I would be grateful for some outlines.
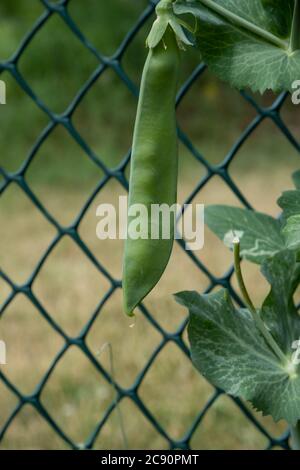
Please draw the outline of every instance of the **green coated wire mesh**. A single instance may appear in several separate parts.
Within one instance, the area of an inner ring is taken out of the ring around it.
[[[17,405],[0,429],[0,444],[16,418],[25,405],[31,405],[45,421],[70,448],[93,448],[104,426],[118,404],[125,398],[131,399],[156,430],[168,443],[169,449],[189,449],[194,434],[211,408],[223,393],[219,390],[215,390],[209,400],[200,408],[194,421],[179,441],[170,436],[158,418],[154,416],[139,395],[139,389],[144,379],[160,352],[171,342],[189,358],[189,352],[183,338],[187,320],[173,333],[166,332],[151,313],[143,304],[140,308],[142,314],[162,338],[145,365],[129,388],[122,388],[101,364],[86,344],[86,338],[93,324],[115,291],[121,289],[121,281],[114,278],[109,269],[98,261],[80,236],[78,228],[94,198],[112,180],[117,180],[125,189],[129,188],[125,172],[130,160],[130,150],[117,167],[111,170],[93,151],[74,126],[71,118],[81,101],[97,80],[101,80],[107,71],[113,70],[132,94],[137,98],[138,90],[124,70],[122,60],[129,46],[148,19],[153,15],[156,1],[149,0],[147,6],[114,54],[108,57],[99,52],[86,38],[69,13],[68,8],[72,0],[63,0],[56,2],[40,0],[45,10],[30,31],[24,38],[19,48],[8,61],[0,63],[0,74],[8,73],[33,102],[51,121],[41,133],[21,167],[15,172],[10,172],[0,167],[2,178],[0,192],[2,196],[10,185],[15,184],[27,195],[43,216],[56,229],[56,235],[41,258],[25,284],[19,285],[4,271],[0,270],[0,276],[11,288],[11,293],[2,305],[0,312],[1,318],[15,297],[21,293],[36,307],[53,330],[60,335],[64,342],[63,347],[53,359],[34,393],[28,396],[23,394],[15,384],[6,376],[4,367],[0,372],[0,380],[17,399]],[[35,93],[21,73],[18,66],[20,60],[29,45],[53,15],[57,15],[63,20],[64,24],[94,56],[98,62],[98,66],[78,93],[73,101],[62,114],[53,113]],[[75,337],[71,337],[56,321],[42,305],[32,289],[33,284],[46,260],[50,257],[53,249],[65,235],[70,236],[90,262],[105,276],[110,286],[80,333]],[[103,176],[71,225],[66,227],[61,225],[32,190],[25,176],[39,149],[59,124],[64,127],[74,141],[83,151],[88,159],[92,160],[103,172]],[[53,372],[61,359],[71,346],[79,348],[103,378],[115,388],[117,396],[110,404],[85,443],[80,445],[72,440],[42,403],[41,396]],[[280,114],[281,108],[287,98],[287,94],[280,95],[270,107],[265,108],[261,106],[250,96],[242,91],[241,96],[255,109],[256,117],[240,136],[222,162],[216,166],[209,163],[198,151],[180,127],[179,138],[182,144],[195,160],[205,167],[206,173],[198,182],[186,202],[191,202],[214,176],[218,175],[228,187],[247,208],[251,206],[233,181],[230,174],[230,165],[241,147],[258,126],[266,119],[270,119],[296,150],[300,152],[300,146],[282,120]],[[273,436],[256,418],[241,400],[235,399],[240,411],[246,418],[268,441],[267,449],[277,446],[288,449],[288,431],[279,437]],[[209,280],[208,292],[221,285],[227,287],[239,302],[238,297],[231,285],[232,269],[223,277],[216,277],[192,251],[185,252]],[[178,95],[177,104],[182,102],[193,84],[205,71],[205,65],[199,64],[182,87]],[[178,241],[182,249],[185,250],[183,241]],[[214,448],[218,448],[217,441]]]

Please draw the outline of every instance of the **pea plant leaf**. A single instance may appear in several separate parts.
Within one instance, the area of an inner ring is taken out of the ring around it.
[[[300,76],[300,50],[293,40],[295,27],[293,22],[294,0],[177,0],[174,5],[174,11],[178,16],[191,14],[197,19],[196,46],[199,50],[203,59],[217,76],[239,89],[248,87],[254,91],[258,91],[262,93],[267,89],[275,91],[292,90],[292,85]]]
[[[232,240],[235,235],[239,237],[241,246],[241,255],[245,258],[260,265],[267,257],[271,256],[285,248],[285,241],[281,231],[281,222],[268,215],[250,210],[221,205],[212,205],[205,208],[205,222],[212,231],[229,247],[231,247]]]
[[[250,314],[247,310],[235,308],[226,290],[222,289],[218,292],[208,295],[200,295],[195,292],[182,292],[176,295],[177,301],[189,310],[190,319],[188,330],[192,359],[196,367],[208,381],[231,395],[240,397],[250,401],[257,410],[262,411],[264,415],[271,415],[275,420],[286,419],[292,426],[300,417],[300,374],[299,367],[291,364],[283,365],[266,343]]]
[[[300,280],[300,265],[297,261],[296,252],[286,249],[265,260],[262,266],[261,271],[271,286],[270,292],[263,304],[261,311],[261,316],[268,327],[272,332],[273,336],[282,349],[287,355],[291,353],[291,346],[294,340],[300,338],[300,317],[294,304],[293,297]]]
[[[286,220],[290,217],[296,215],[300,214],[300,190],[291,190],[283,192],[282,196],[278,199],[278,205],[283,209],[283,213]]]
[[[290,29],[292,24],[293,11],[294,5],[294,0],[262,0],[261,2],[263,7],[265,11],[264,19],[269,30],[274,34],[280,37],[284,38],[288,38],[290,33]]]
[[[283,234],[285,238],[286,244],[286,246],[292,250],[300,250],[300,214],[299,214],[289,217],[282,231]]]

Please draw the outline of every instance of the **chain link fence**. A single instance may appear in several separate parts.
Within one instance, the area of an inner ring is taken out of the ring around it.
[[[211,397],[199,411],[191,427],[187,428],[183,438],[176,440],[169,435],[160,422],[151,412],[139,395],[139,389],[147,373],[156,360],[157,356],[168,344],[173,343],[189,358],[189,352],[183,339],[187,321],[186,319],[175,333],[167,333],[143,304],[140,308],[142,314],[162,338],[154,351],[130,388],[122,388],[102,365],[86,344],[86,338],[96,319],[115,291],[121,289],[121,281],[110,274],[109,267],[102,265],[90,250],[79,234],[78,228],[92,202],[96,196],[112,180],[117,180],[125,189],[129,188],[125,172],[130,160],[130,150],[117,167],[112,170],[96,155],[72,124],[72,116],[84,97],[97,81],[102,79],[107,71],[113,70],[132,94],[137,98],[138,91],[122,66],[122,61],[129,46],[145,23],[154,13],[156,1],[149,0],[148,5],[113,55],[109,57],[102,55],[86,38],[67,10],[71,0],[52,2],[48,0],[40,0],[45,9],[10,60],[0,64],[0,74],[4,72],[9,73],[23,91],[51,120],[36,141],[29,154],[18,171],[11,173],[0,167],[2,178],[0,192],[2,196],[10,185],[15,184],[23,191],[44,217],[56,229],[56,235],[36,266],[26,284],[19,285],[4,271],[0,270],[0,276],[11,288],[11,293],[2,305],[0,312],[1,320],[14,298],[21,293],[35,306],[53,330],[60,335],[64,342],[63,347],[52,361],[34,393],[29,396],[25,395],[7,378],[4,367],[0,371],[0,380],[17,399],[18,403],[0,430],[0,444],[10,427],[14,426],[14,420],[25,405],[31,405],[55,432],[72,449],[83,448],[92,449],[103,427],[120,402],[125,398],[131,399],[155,429],[168,443],[170,449],[189,449],[194,434],[210,409],[223,393],[219,390],[215,390]],[[99,65],[82,88],[78,92],[75,98],[63,114],[56,114],[38,97],[19,71],[18,64],[24,52],[43,27],[53,15],[59,15],[65,25],[97,59]],[[97,308],[77,337],[71,337],[42,305],[31,288],[46,260],[50,257],[54,247],[66,234],[74,241],[87,258],[109,282],[110,286]],[[25,177],[27,171],[40,148],[58,125],[64,127],[68,133],[89,159],[101,169],[104,175],[101,179],[72,224],[67,227],[62,226],[33,192]],[[103,416],[85,443],[80,445],[72,440],[58,424],[42,403],[41,398],[43,391],[58,363],[72,345],[78,347],[99,373],[116,390],[116,399],[111,402]],[[179,140],[195,160],[205,167],[207,173],[199,181],[186,202],[190,203],[216,174],[217,174],[244,205],[250,207],[248,201],[232,180],[229,169],[231,164],[241,147],[258,126],[266,119],[271,120],[296,150],[300,150],[299,144],[281,119],[280,110],[287,97],[286,93],[280,95],[269,108],[263,108],[249,95],[243,92],[240,96],[254,108],[256,116],[251,123],[239,137],[222,163],[216,166],[209,163],[198,151],[183,131],[179,127]],[[234,399],[240,411],[249,421],[268,441],[268,449],[278,446],[287,449],[289,436],[287,432],[276,438],[265,428],[239,399]],[[185,252],[209,280],[208,292],[221,285],[227,287],[238,301],[239,300],[231,285],[232,269],[223,277],[217,278],[192,251]],[[194,83],[205,72],[206,66],[200,63],[195,69],[178,93],[177,106],[182,102]],[[184,251],[184,241],[178,242]],[[218,448],[217,441],[214,448]]]

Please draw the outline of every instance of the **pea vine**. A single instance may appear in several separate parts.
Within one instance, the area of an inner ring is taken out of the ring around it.
[[[276,219],[262,213],[239,208],[220,205],[210,206],[206,209],[206,224],[234,253],[235,272],[245,308],[240,308],[236,306],[227,290],[223,289],[211,294],[201,295],[195,292],[182,292],[176,295],[177,301],[189,309],[190,319],[188,331],[193,362],[201,373],[213,384],[230,394],[250,401],[256,409],[278,420],[284,419],[292,426],[294,447],[299,449],[300,391],[300,316],[293,298],[300,282],[300,171],[294,174],[295,190],[284,192],[278,201],[283,213],[280,218]],[[262,305],[258,307],[254,306],[243,279],[240,258],[248,260],[260,266],[261,273],[270,285],[270,290]]]
[[[300,450],[300,317],[294,298],[300,283],[300,171],[293,175],[295,190],[284,192],[278,201],[282,214],[278,220],[262,213],[234,207],[214,206],[206,208],[205,219],[210,229],[233,251],[235,272],[241,292],[240,307],[227,289],[203,295],[193,292],[183,292],[176,294],[177,301],[189,310],[190,320],[188,329],[193,363],[206,379],[227,393],[250,401],[254,407],[265,415],[270,415],[277,421],[283,419],[291,426],[292,447]],[[128,219],[132,218],[131,207],[137,203],[149,207],[153,203],[172,205],[176,201],[177,161],[178,157],[176,139],[175,100],[181,49],[192,46],[198,49],[202,59],[218,77],[239,89],[249,88],[262,93],[268,89],[275,92],[292,90],[294,82],[300,79],[300,0],[161,0],[156,7],[157,17],[147,39],[149,51],[143,74],[133,142]],[[161,236],[154,240],[127,237],[125,250],[123,275],[124,309],[128,316],[158,282],[165,269],[171,254],[173,239],[166,240]],[[269,293],[261,306],[254,306],[243,278],[241,258],[260,265],[261,273],[270,285]]]
[[[292,447],[300,450],[300,328],[300,316],[294,302],[294,294],[300,283],[300,172],[293,177],[297,190],[285,192],[277,202],[283,211],[279,221],[258,212],[223,206],[213,206],[206,209],[206,222],[210,229],[233,250],[235,271],[245,307],[237,308],[227,290],[222,289],[216,293],[201,295],[194,292],[183,292],[176,295],[178,301],[190,310],[189,336],[193,361],[201,373],[212,383],[230,394],[250,401],[257,410],[273,417],[275,421],[285,419],[291,427]],[[172,4],[177,15],[192,15],[198,20],[194,39],[203,59],[219,77],[237,88],[249,87],[262,93],[268,88],[274,91],[291,90],[292,83],[300,77],[300,1],[296,0],[202,0],[188,1],[180,0]],[[240,262],[241,257],[259,265],[262,273],[270,285],[270,292],[261,307],[254,306],[244,282]]]

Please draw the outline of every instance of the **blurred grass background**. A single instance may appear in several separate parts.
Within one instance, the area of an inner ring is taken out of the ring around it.
[[[19,70],[37,95],[53,112],[62,113],[100,63],[74,36],[55,13],[30,43],[19,62]],[[70,224],[103,175],[97,166],[91,162],[62,126],[58,126],[42,145],[26,173],[26,181],[51,214],[63,225]],[[55,248],[47,260],[33,286],[34,292],[53,318],[71,335],[77,335],[109,287],[107,280],[97,271],[72,241],[66,236]],[[241,95],[216,79],[207,70],[194,85],[178,108],[178,120],[181,128],[210,163],[220,163],[241,133],[255,116],[255,111]],[[42,395],[42,402],[65,432],[77,442],[85,442],[114,398],[114,392],[75,346],[60,360]],[[213,391],[175,345],[170,343],[157,357],[141,385],[139,395],[172,438],[181,439]],[[72,119],[74,126],[101,160],[112,169],[124,158],[130,146],[136,106],[136,100],[115,73],[109,69],[96,82],[81,102]],[[279,212],[275,200],[282,191],[291,187],[290,173],[298,168],[298,154],[271,121],[264,121],[242,147],[231,166],[230,175],[254,208],[275,215]],[[31,394],[63,342],[21,293],[8,307],[0,321],[0,338],[7,342],[9,363],[2,370],[24,394]],[[0,199],[1,268],[17,283],[25,282],[53,238],[55,231],[17,186],[11,184]],[[99,354],[106,341],[112,344],[117,382],[129,388],[162,338],[140,314],[133,328],[121,311],[121,292],[116,292],[103,308],[87,339],[88,346],[108,372],[110,368],[107,351]],[[0,75],[7,85],[7,105],[0,108],[0,126],[2,138],[0,164],[7,171],[17,171],[49,119],[20,88],[7,72]],[[68,11],[90,42],[104,55],[112,56],[147,4],[147,0],[113,0],[109,2],[94,0],[70,0]],[[268,441],[243,415],[231,399],[224,396],[217,400],[194,435],[191,444],[194,449],[261,449]],[[177,245],[169,267],[161,282],[144,303],[166,331],[173,331],[182,323],[184,312],[172,299],[172,293],[184,289],[205,290],[208,280]],[[79,233],[95,255],[115,278],[121,279],[122,243],[117,241],[100,242],[96,237],[96,206],[104,202],[117,202],[117,196],[126,194],[117,182],[111,181],[94,200],[80,226]],[[21,39],[44,10],[41,1],[2,0],[0,6],[0,61],[7,60],[19,46]],[[13,421],[0,445],[1,449],[66,448],[65,444],[30,406],[26,406]],[[167,448],[167,443],[127,398],[121,405],[130,448]],[[179,202],[183,202],[204,174],[205,170],[180,144]],[[139,32],[123,57],[122,64],[130,79],[138,85],[146,52],[144,41],[152,19]],[[231,256],[214,236],[207,232],[205,248],[196,254],[215,275],[222,275],[230,265]],[[219,177],[215,176],[196,198],[195,203],[240,203]],[[117,414],[113,412],[95,443],[98,449],[123,448]],[[268,289],[254,266],[245,265],[245,275],[252,295],[258,303]],[[287,100],[281,112],[282,117],[298,140],[300,133],[299,110]],[[9,390],[0,382],[0,429],[17,403]],[[200,60],[196,51],[186,51],[181,81],[185,80]],[[284,422],[277,424],[254,413],[270,432],[278,436],[285,428]],[[4,302],[10,292],[9,286],[0,279],[0,303]],[[253,97],[267,107],[275,97],[270,93]]]

